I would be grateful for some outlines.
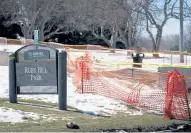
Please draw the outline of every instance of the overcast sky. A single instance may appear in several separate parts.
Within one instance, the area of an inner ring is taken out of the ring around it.
[[[171,35],[178,34],[179,34],[180,30],[180,25],[179,20],[175,19],[171,19],[169,20],[168,20],[166,25],[164,26],[163,31],[163,36]],[[156,34],[156,28],[155,30],[153,27],[152,32]],[[184,28],[185,30],[186,23],[188,22],[184,22]],[[148,33],[144,34],[147,36],[148,36]]]
[[[180,30],[180,25],[179,20],[175,19],[172,19],[168,20],[166,25],[164,26],[163,31],[163,36],[170,35],[179,34]],[[187,0],[188,4],[191,5],[191,0]],[[186,24],[187,23],[189,22],[184,22],[184,30],[186,27],[185,28]],[[152,31],[156,33],[156,30],[152,30]],[[149,34],[145,35],[148,36],[148,35]]]
[[[169,21],[168,19],[166,26],[165,24],[163,31],[164,29],[163,33],[164,37],[166,35],[179,34],[180,30],[180,25],[179,20],[175,19],[170,19]]]

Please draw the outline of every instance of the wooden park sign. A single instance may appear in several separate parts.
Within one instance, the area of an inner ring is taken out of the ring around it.
[[[30,44],[32,45],[27,45],[19,49],[14,53],[9,54],[9,102],[12,103],[17,103],[17,94],[58,94],[58,103],[59,109],[64,110],[66,110],[67,102],[67,55],[65,51],[58,52],[58,50],[52,47],[45,45],[38,45]]]

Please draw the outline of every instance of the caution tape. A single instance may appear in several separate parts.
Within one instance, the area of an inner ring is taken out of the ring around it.
[[[161,51],[157,52],[144,52],[144,53],[157,54],[169,53],[173,53],[171,54],[175,53],[179,53],[180,55],[180,53],[184,54],[188,54],[188,52],[184,52],[174,51]]]
[[[96,61],[93,63],[97,65],[110,66],[123,66],[136,65],[151,66],[166,67],[170,67],[185,68],[191,68],[191,66],[187,65],[188,66],[184,65],[178,65],[164,64],[150,63],[140,63],[126,62],[113,62],[115,63],[111,62]],[[76,60],[76,62],[92,62],[92,61],[84,59],[78,59],[80,60]]]
[[[101,65],[118,66],[132,65],[136,65],[151,66],[166,67],[170,67],[185,68],[191,68],[191,66],[179,65],[164,64],[149,63],[139,63],[125,62],[119,62],[121,63],[117,62],[119,63],[105,62],[97,62],[94,64]]]
[[[182,54],[186,56],[191,56],[191,53],[189,53],[183,52],[185,53],[177,52],[172,52],[168,51],[170,52],[143,52],[141,53],[148,54],[154,54],[152,55],[157,54],[160,56],[164,56],[162,55],[166,54],[170,55],[169,54],[173,56],[174,55],[178,55]],[[71,48],[67,50],[69,51],[67,52],[79,52],[90,51],[87,49],[77,49]],[[97,49],[97,51],[102,52],[100,51],[104,49]],[[132,52],[133,54],[133,51]]]
[[[66,50],[68,52],[85,52],[89,50],[83,49],[85,50],[81,49],[74,49],[71,48]]]
[[[129,50],[127,49],[118,49],[105,47],[98,45],[89,45],[85,44],[79,45],[75,45],[63,44],[65,45],[61,44],[59,45],[58,43],[50,42],[52,43],[42,42],[40,40],[40,43],[49,45],[53,45],[58,46],[58,45],[62,47],[63,45],[63,49],[65,47],[85,47],[83,46],[87,47],[87,49],[83,49],[85,50],[89,50],[88,49],[88,47],[92,48],[90,47],[96,47],[100,48],[97,50],[110,50],[119,51],[123,51],[127,52]],[[142,52],[146,54],[170,54],[177,55],[181,54],[186,55],[191,55],[191,53],[185,52],[187,51],[182,52],[178,51],[168,51],[152,52],[147,52],[143,50]],[[21,40],[13,39],[6,39],[9,41],[14,41],[18,42]],[[70,49],[75,49],[75,51],[80,51],[80,50],[76,48],[72,48]],[[23,45],[21,44],[17,44],[17,43],[14,45]]]

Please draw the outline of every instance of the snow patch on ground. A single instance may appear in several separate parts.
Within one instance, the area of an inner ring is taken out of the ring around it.
[[[61,117],[61,118],[55,115],[41,115],[41,118],[45,121],[49,122],[56,121],[59,119],[67,121],[69,121],[75,118],[71,117]]]
[[[8,74],[9,76],[8,71],[8,67],[6,66],[0,66],[0,98],[7,98],[8,96],[8,85],[9,87],[8,82]]]
[[[11,108],[0,107],[0,122],[9,122],[13,124],[18,123],[23,123],[28,122],[27,120],[29,119],[35,122],[35,121],[40,120],[46,121],[49,122],[55,121],[59,119],[60,119],[64,120],[69,121],[75,118],[69,117],[63,117],[61,118],[55,115],[47,115],[39,114],[31,112],[26,112],[19,110],[15,110]]]
[[[39,115],[32,112],[24,112],[19,110],[15,110],[11,108],[0,107],[0,122],[11,122],[12,124],[17,123],[23,123],[27,121],[27,120],[24,119],[24,117],[30,118],[34,120],[36,120],[40,119],[40,116]]]
[[[130,115],[136,114],[137,112],[128,108],[126,104],[120,101],[109,98],[104,97],[102,96],[90,94],[79,94],[75,92],[76,88],[72,83],[72,75],[69,74],[68,78],[67,79],[67,85],[68,91],[67,89],[68,102],[67,104],[80,110],[86,112],[93,112],[96,114],[100,114],[105,113],[110,115],[115,114],[119,112],[126,112]],[[8,98],[8,67],[6,66],[0,66],[0,90],[0,98]],[[46,102],[57,103],[58,101],[58,95],[18,95],[19,98],[37,100]]]
[[[14,52],[20,48],[24,46],[25,45],[21,46],[23,45],[0,45],[0,51],[13,52]]]

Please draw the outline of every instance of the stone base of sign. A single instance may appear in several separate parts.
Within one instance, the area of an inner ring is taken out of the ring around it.
[[[8,66],[8,58],[9,52],[0,51],[0,66]]]

